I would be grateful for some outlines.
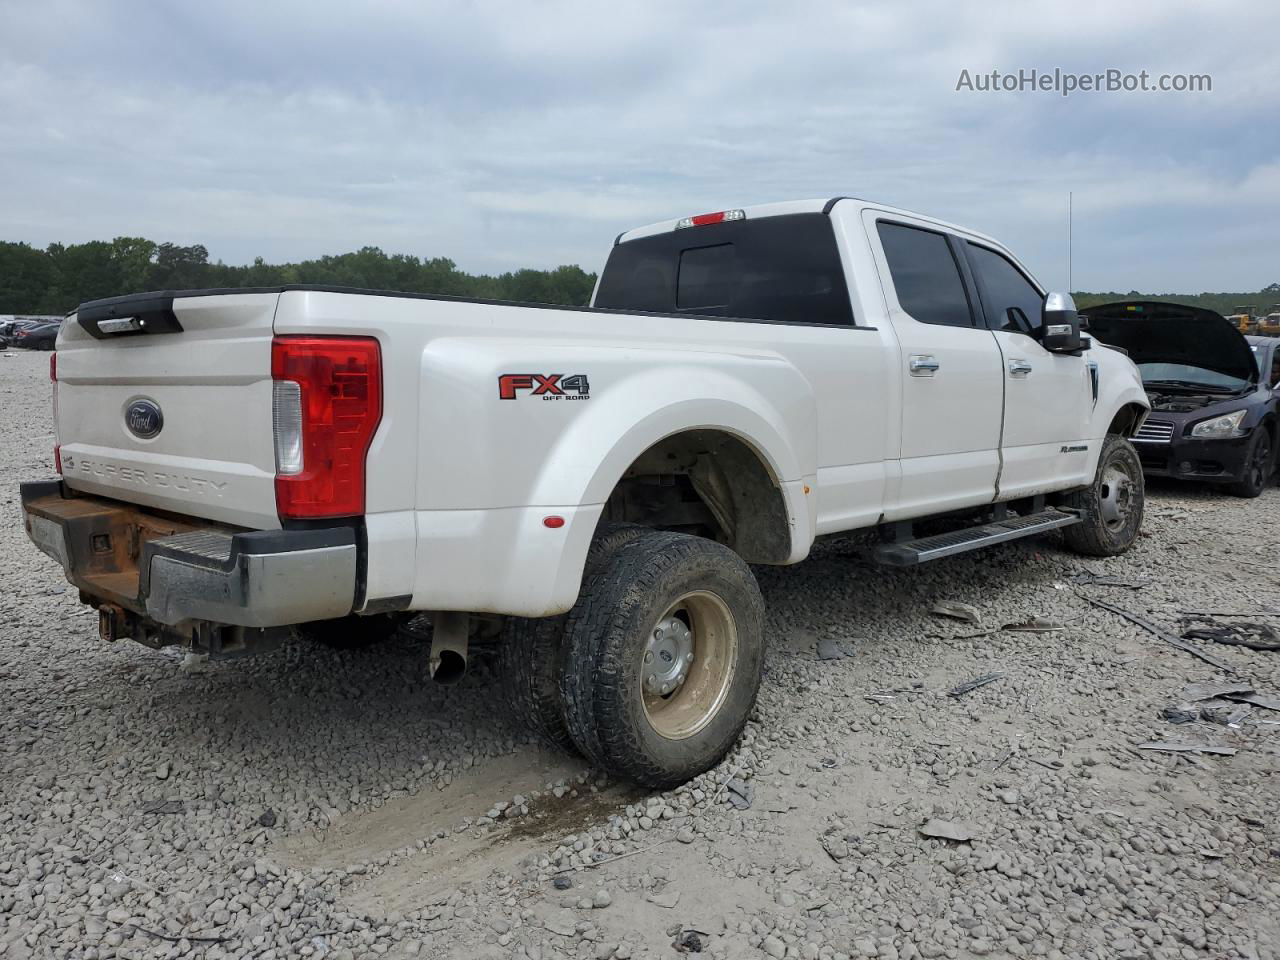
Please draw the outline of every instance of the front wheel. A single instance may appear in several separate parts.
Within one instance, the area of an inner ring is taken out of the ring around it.
[[[761,678],[764,652],[764,604],[754,577],[744,561],[729,549],[710,540],[677,533],[654,532],[636,539],[617,550],[584,585],[583,598],[568,619],[562,686],[568,729],[583,752],[616,775],[661,788],[677,785],[715,766],[736,742],[754,705]]]
[[[1270,432],[1265,424],[1257,427],[1246,451],[1244,473],[1241,480],[1228,486],[1227,490],[1233,495],[1244,498],[1257,498],[1265,490],[1274,469],[1274,453]]]
[[[1080,523],[1064,528],[1063,532],[1066,545],[1075,552],[1098,557],[1113,556],[1127,551],[1136,539],[1142,523],[1145,498],[1144,476],[1137,452],[1127,439],[1117,434],[1108,434],[1104,441],[1093,483],[1087,488],[1069,496],[1065,505],[1077,511],[1082,518]]]

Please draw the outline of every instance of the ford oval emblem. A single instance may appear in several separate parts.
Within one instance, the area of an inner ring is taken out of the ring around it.
[[[163,426],[163,416],[160,408],[154,401],[147,399],[139,399],[131,402],[126,409],[125,414],[126,425],[130,432],[142,439],[150,439],[158,435]]]

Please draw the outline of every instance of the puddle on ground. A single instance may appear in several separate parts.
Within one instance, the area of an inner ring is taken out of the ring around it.
[[[443,830],[449,835],[378,874],[361,878],[345,889],[342,898],[348,908],[372,916],[419,909],[437,902],[464,884],[480,881],[495,871],[516,873],[522,859],[559,842],[564,836],[606,824],[607,818],[647,795],[635,785],[616,785],[595,792],[579,786],[579,795],[556,798],[548,793],[529,802],[530,814],[490,825],[482,836],[473,831],[453,832],[465,819],[482,817],[496,802],[544,791],[548,782],[574,783],[588,769],[581,761],[532,747],[505,757],[489,759],[460,775],[446,789],[425,791],[416,796],[395,799],[379,809],[348,814],[323,831],[309,831],[277,842],[272,852],[283,865],[306,870],[316,867],[337,868],[374,861]]]
[[[576,797],[565,796],[559,799],[549,794],[528,803],[530,813],[511,821],[505,832],[511,840],[536,840],[554,843],[564,836],[604,824],[610,816],[621,813],[625,807],[644,798],[648,794],[643,788],[633,785],[617,785],[592,793],[588,787]]]

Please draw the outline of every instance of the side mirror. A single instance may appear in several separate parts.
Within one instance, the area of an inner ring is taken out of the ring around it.
[[[1062,353],[1075,353],[1085,348],[1080,335],[1081,323],[1072,297],[1066,293],[1052,292],[1047,295],[1042,309],[1041,324],[1037,331],[1038,339],[1047,351]]]

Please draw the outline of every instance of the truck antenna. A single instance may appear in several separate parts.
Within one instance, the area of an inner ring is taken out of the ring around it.
[[[1073,289],[1073,192],[1069,191],[1068,198],[1068,275],[1067,293],[1070,293]]]

